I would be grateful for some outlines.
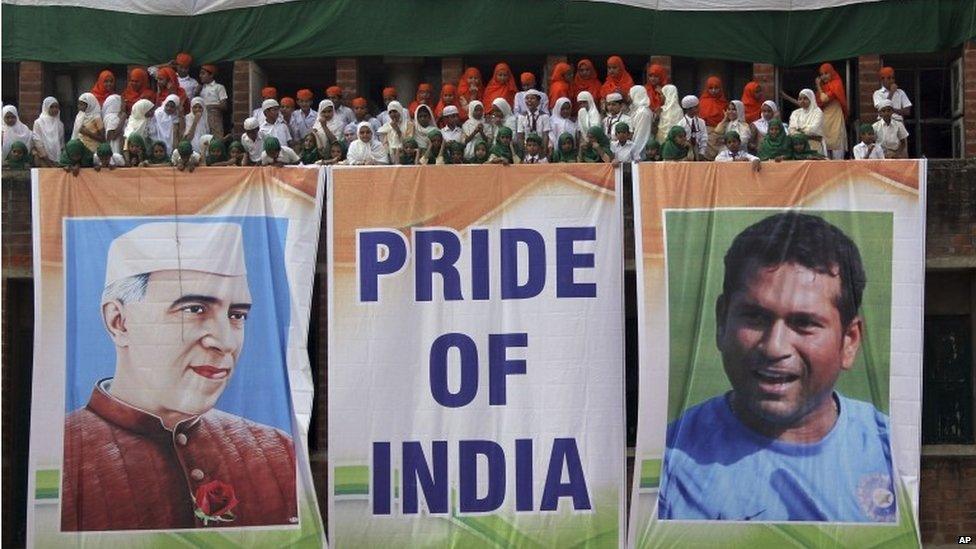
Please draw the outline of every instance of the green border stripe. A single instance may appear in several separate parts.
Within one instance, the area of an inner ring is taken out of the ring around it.
[[[49,469],[47,470],[37,470],[35,478],[35,499],[57,499],[59,496],[60,482],[60,470],[56,469]]]
[[[334,494],[338,496],[341,495],[369,495],[370,473],[369,466],[365,465],[348,465],[346,466],[336,466],[334,470]]]
[[[660,480],[662,464],[662,459],[646,459],[641,461],[640,476],[640,488],[658,488],[660,484]]]

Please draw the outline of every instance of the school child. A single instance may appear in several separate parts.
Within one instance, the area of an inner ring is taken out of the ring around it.
[[[70,139],[79,139],[88,149],[93,154],[99,143],[104,142],[104,126],[98,101],[92,93],[86,92],[81,95],[78,100],[78,110]],[[8,107],[4,109],[5,124],[9,112]]]
[[[667,139],[667,135],[672,127],[679,125],[684,117],[684,113],[679,96],[677,88],[672,84],[667,84],[661,87],[661,92],[663,99],[663,103],[656,122],[657,128],[656,138],[659,143],[663,143]]]
[[[172,164],[177,170],[193,172],[200,163],[202,159],[200,154],[193,150],[192,144],[189,140],[183,139],[172,152],[170,160]]]
[[[533,73],[525,72],[520,75],[520,91],[515,94],[514,104],[510,104],[516,117],[526,113],[527,109],[525,101],[526,94],[531,90],[536,90],[536,92],[543,95],[539,108],[544,114],[550,114],[548,107],[549,101],[547,95],[537,90],[536,89],[536,79]]]
[[[147,158],[149,153],[144,137],[138,134],[132,134],[126,141],[126,147],[123,155],[126,161],[126,165],[130,167],[139,167]]]
[[[454,106],[460,114],[460,104],[457,97],[457,88],[451,84],[446,84],[442,86],[440,99],[436,105],[433,112],[436,119],[443,122],[443,110],[449,106]],[[438,123],[439,127],[443,128],[444,123]]]
[[[379,128],[378,133],[391,161],[399,158],[405,140],[413,136],[413,125],[407,117],[406,111],[398,101],[394,100],[387,104],[386,115],[387,113],[388,122]]]
[[[644,87],[647,92],[649,100],[649,107],[656,117],[660,117],[660,111],[664,105],[663,87],[669,84],[669,77],[668,72],[661,64],[648,63],[646,70],[646,82]]]
[[[891,100],[883,99],[879,104],[879,110],[880,120],[874,123],[873,127],[877,136],[879,144],[883,150],[885,158],[907,158],[907,138],[909,134],[902,121],[894,119],[894,111]]]
[[[206,154],[204,157],[204,165],[209,166],[214,166],[218,167],[223,166],[231,166],[235,165],[233,160],[228,157],[228,153],[223,141],[219,139],[212,139],[208,144]]]
[[[147,99],[140,99],[133,104],[130,114],[127,119],[123,136],[126,143],[134,136],[139,136],[146,144],[151,139],[155,122],[154,115],[150,114],[152,110],[156,108],[154,104]]]
[[[149,146],[150,153],[146,159],[141,165],[144,167],[160,167],[173,166],[169,154],[167,154],[166,144],[162,142],[156,141]]]
[[[741,101],[744,107],[744,120],[748,123],[755,123],[761,116],[761,110],[762,106],[765,102],[762,87],[760,83],[756,81],[751,81],[744,86]]]
[[[550,110],[554,113],[555,102],[561,98],[571,98],[571,94],[572,90],[571,86],[573,73],[572,68],[568,63],[560,62],[554,66],[552,75],[550,77],[550,82],[548,96]]]
[[[795,101],[798,107],[790,113],[789,124],[789,131],[790,135],[801,134],[811,141],[810,148],[826,153],[826,149],[824,145],[824,113],[818,105],[813,91],[809,89],[802,89]],[[783,94],[788,99],[793,99]]]
[[[99,105],[102,106],[107,98],[111,95],[117,93],[115,92],[116,84],[116,78],[113,72],[109,70],[102,70],[99,75],[96,82],[90,90],[97,100]]]
[[[482,164],[486,163],[489,157],[489,149],[486,141],[479,137],[474,142],[473,155],[467,158],[469,164]]]
[[[6,159],[14,143],[19,142],[23,143],[29,153],[35,146],[34,142],[35,138],[33,132],[24,124],[20,120],[17,108],[12,105],[5,105],[2,110],[3,119],[2,130],[2,158]]]
[[[576,148],[574,135],[567,132],[560,135],[556,143],[557,143],[551,157],[552,163],[573,163],[578,161],[578,154]]]
[[[27,147],[22,141],[15,141],[7,154],[3,159],[3,169],[28,170],[33,166],[33,160]]]
[[[754,166],[758,166],[760,161],[759,158],[742,149],[742,138],[736,131],[730,130],[725,134],[723,139],[725,146],[716,157],[715,161],[722,162],[739,162],[744,161],[755,162]]]
[[[610,148],[613,158],[613,163],[615,166],[623,163],[639,160],[639,157],[635,157],[635,151],[640,151],[643,149],[636,149],[634,141],[631,138],[631,134],[629,126],[626,122],[621,122],[614,127],[615,139],[611,144]],[[645,89],[642,87],[634,86],[630,89]]]
[[[465,157],[469,158],[473,156],[475,144],[479,139],[486,143],[493,141],[495,132],[495,127],[486,120],[484,107],[481,101],[474,100],[468,103],[468,118],[462,125],[462,136],[465,147]]]
[[[247,152],[240,140],[235,140],[228,146],[228,160],[231,166],[242,166],[246,165]]]
[[[610,139],[601,126],[593,126],[586,133],[580,145],[578,153],[579,157],[578,161],[586,163],[611,163],[613,159]]]
[[[329,150],[331,143],[342,140],[342,135],[345,124],[336,114],[332,101],[325,99],[319,103],[317,112],[318,116],[311,133],[315,135],[319,149]]]
[[[167,154],[171,153],[175,146],[184,134],[184,118],[180,115],[179,98],[176,94],[171,94],[164,99],[162,107],[155,110],[153,123],[150,127],[151,137],[155,142],[162,142],[166,148]]]
[[[122,95],[126,112],[130,113],[135,103],[141,99],[145,99],[155,105],[157,99],[155,90],[150,86],[149,75],[145,69],[139,67],[135,67],[130,70],[126,87]]]
[[[267,166],[269,165],[279,167],[286,165],[297,164],[300,160],[299,156],[292,148],[282,144],[277,137],[269,136],[264,139],[262,148],[263,148],[260,161],[262,166]]]
[[[351,142],[348,149],[346,163],[352,165],[380,165],[389,164],[389,159],[385,147],[377,140],[370,124],[368,121],[361,121],[356,125],[358,138]]]
[[[517,90],[513,73],[507,63],[501,62],[495,65],[492,77],[485,87],[482,98],[479,102],[483,105],[491,105],[496,98],[503,98],[510,104],[514,103],[515,97]],[[468,102],[468,110],[470,110],[470,105],[472,100]]]
[[[681,99],[681,106],[684,112],[682,120],[678,123],[685,129],[687,140],[691,147],[692,156],[691,160],[702,160],[706,158],[708,143],[708,130],[706,122],[699,115],[699,98],[693,95],[688,95]]]
[[[379,120],[381,126],[388,124],[390,120],[389,113],[389,104],[394,101],[398,101],[398,95],[395,87],[385,87],[382,91],[382,98],[384,106],[384,110],[378,114],[376,118]]]
[[[351,123],[346,125],[343,129],[343,141],[348,144],[350,144],[357,140],[358,123]]]
[[[548,115],[541,112],[540,107],[543,97],[542,93],[535,90],[528,90],[525,97],[526,112],[517,118],[517,142],[520,144],[524,143],[525,136],[531,133],[535,133],[541,136],[543,140],[543,149],[548,150],[548,137],[550,129],[550,120]]]
[[[608,95],[612,93],[618,93],[622,96],[629,95],[630,90],[634,85],[634,81],[627,70],[621,57],[615,55],[608,58],[607,63],[607,75],[601,90],[601,98],[605,100]]]
[[[605,135],[612,135],[616,124],[623,122],[630,124],[630,115],[624,112],[624,106],[622,93],[617,92],[610,92],[604,98],[604,102],[606,110],[606,115],[602,122],[602,128]]]
[[[177,54],[174,61],[175,69],[178,76],[178,82],[181,88],[185,91],[187,99],[191,99],[197,96],[200,88],[199,82],[190,75],[190,70],[193,59],[191,55],[185,52]]]
[[[578,133],[586,133],[591,126],[600,126],[602,123],[602,117],[593,94],[589,91],[584,90],[578,93],[576,97],[578,107],[576,122]]]
[[[432,103],[432,86],[428,83],[420,83],[415,96],[415,100],[408,105],[408,111],[411,117],[414,117],[419,105],[426,105],[430,107]]]
[[[450,141],[445,144],[444,164],[464,164],[464,145],[458,141]]]
[[[895,78],[895,70],[891,67],[883,67],[879,72],[879,79],[881,84],[881,88],[873,93],[873,103],[876,109],[880,110],[881,101],[886,99],[892,102],[893,113],[892,118],[899,121],[903,121],[907,117],[911,116],[912,103],[905,92],[897,84]]]
[[[261,126],[265,121],[264,102],[270,99],[277,101],[278,96],[278,92],[276,88],[271,86],[261,88],[262,105],[254,109],[251,116],[255,118]]]
[[[296,151],[299,156],[299,163],[302,165],[317,165],[322,158],[322,152],[319,148],[315,136],[310,133],[300,141],[300,150]]]
[[[199,97],[203,100],[208,126],[212,134],[220,140],[225,136],[223,118],[228,106],[228,95],[224,86],[216,81],[217,67],[212,64],[205,64],[200,67],[199,75],[201,83]]]
[[[791,154],[791,141],[780,118],[774,117],[768,121],[768,131],[759,143],[758,152],[758,157],[762,160],[773,160],[778,162],[788,158]]]
[[[428,130],[426,135],[429,145],[422,153],[419,163],[425,165],[443,164],[443,160],[444,146],[445,142],[440,129],[435,127]]]
[[[201,97],[196,97],[191,100],[191,112],[185,115],[184,127],[186,128],[182,138],[189,140],[194,152],[202,154],[207,152],[206,148],[201,144],[200,138],[204,135],[212,135],[210,130],[208,118],[206,115],[204,101]]]
[[[573,78],[573,85],[570,97],[576,97],[583,92],[588,92],[593,97],[599,97],[602,85],[592,61],[584,58],[577,62],[575,74]]]
[[[810,145],[810,141],[808,137],[801,133],[790,135],[790,152],[787,159],[792,160],[824,160],[826,157],[821,153],[812,149]]]
[[[773,118],[780,119],[778,106],[773,100],[765,100],[760,107],[760,116],[751,124],[756,134],[754,142],[761,145],[761,142],[768,132],[770,123]]]
[[[745,121],[745,108],[744,103],[738,100],[732,100],[729,103],[722,121],[715,127],[714,132],[718,134],[718,139],[715,141],[723,144],[720,150],[724,148],[724,136],[729,132],[736,132],[740,137],[741,142],[746,144],[746,149],[755,149],[754,137],[758,132],[754,131],[752,124]]]
[[[491,147],[489,157],[486,163],[491,164],[500,164],[504,165],[517,164],[521,164],[521,158],[516,150],[512,130],[506,126],[502,126],[498,128],[494,145]]]
[[[123,105],[121,96],[117,94],[112,94],[105,99],[102,106],[102,117],[105,130],[105,139],[114,153],[120,153],[123,149],[125,116],[122,112]]]
[[[572,135],[577,135],[578,129],[577,125],[572,119],[572,104],[570,98],[566,97],[559,97],[553,106],[549,133],[547,141],[548,145],[553,149],[556,145],[559,137],[564,133],[568,133]]]
[[[293,129],[291,122],[294,114],[297,108],[297,104],[293,97],[285,96],[280,100],[280,117],[284,126],[288,130],[289,140],[283,144],[293,148],[299,144],[301,140]]]
[[[240,141],[246,153],[244,160],[243,165],[259,164],[261,160],[261,155],[263,151],[263,139],[259,137],[259,125],[257,119],[253,117],[248,117],[243,124],[244,133],[241,137]]]
[[[876,133],[872,124],[861,124],[859,133],[861,141],[853,147],[853,158],[856,160],[881,159],[885,159],[883,147],[876,143]]]
[[[259,126],[258,139],[261,144],[266,137],[274,137],[278,139],[280,143],[288,144],[290,137],[290,132],[281,115],[279,103],[273,99],[266,99],[262,104],[262,109],[264,113],[264,123]]]
[[[81,168],[93,167],[93,155],[84,143],[78,139],[71,139],[66,143],[59,160],[59,165],[67,172],[77,176]]]
[[[318,118],[318,111],[311,108],[313,101],[313,94],[310,89],[304,88],[296,92],[297,105],[298,107],[291,115],[289,123],[289,127],[293,136],[298,140],[302,140],[311,133]]]
[[[358,97],[353,99],[351,103],[353,111],[354,117],[353,123],[357,125],[362,122],[368,122],[375,137],[381,125],[377,118],[371,116],[368,110],[368,103],[366,99],[362,97]]]
[[[334,85],[327,88],[326,93],[327,98],[333,102],[336,110],[336,114],[348,124],[353,123],[356,119],[354,111],[343,103],[343,90],[339,85]]]
[[[705,160],[714,160],[721,147],[722,134],[716,133],[716,128],[725,117],[728,110],[729,102],[725,95],[721,79],[716,76],[709,76],[706,81],[705,88],[701,93],[698,106],[699,116],[706,124],[706,148],[703,154]],[[692,133],[688,134],[694,141],[699,138]]]
[[[497,136],[497,129],[503,126],[508,127],[514,133],[517,129],[517,117],[513,112],[511,106],[502,98],[496,98],[492,103],[490,111],[491,117],[490,122],[495,126],[496,138]],[[540,101],[540,111],[542,106]]]
[[[459,111],[466,111],[468,103],[473,100],[482,100],[483,80],[479,69],[475,67],[468,67],[461,77],[456,88]]]
[[[849,114],[845,87],[839,74],[830,63],[823,63],[820,68],[820,76],[815,79],[816,95],[817,102],[823,113],[823,136],[828,158],[840,160],[844,159],[847,148],[847,139],[846,120]]]
[[[419,164],[420,156],[421,152],[417,141],[413,136],[405,139],[397,157],[397,165],[414,165]]]
[[[114,152],[110,143],[100,143],[93,158],[93,167],[96,171],[100,171],[102,167],[108,168],[110,171],[120,167],[127,167],[126,161],[122,154]]]
[[[319,162],[324,165],[335,165],[345,163],[347,147],[343,141],[335,141],[330,144],[328,157]]]
[[[647,161],[654,162],[662,160],[661,144],[656,139],[652,138],[645,147],[642,158],[643,161]]]
[[[646,89],[642,86],[631,86],[630,93],[630,119],[629,126],[632,132],[631,137],[633,141],[635,153],[633,156],[638,159],[640,154],[647,142],[651,137],[653,126],[654,115],[650,109],[649,99]]]
[[[662,160],[667,161],[685,161],[693,157],[692,149],[693,145],[688,139],[685,127],[681,125],[675,125],[668,132],[667,137],[662,147],[661,154]]]
[[[430,148],[430,143],[429,136],[434,129],[438,129],[434,119],[432,110],[427,104],[420,104],[417,108],[414,114],[414,128],[413,135],[422,150],[426,150]]]
[[[527,164],[548,163],[548,159],[545,154],[544,141],[543,137],[535,133],[529,133],[525,138],[525,153],[521,163]]]
[[[174,95],[178,97],[177,107],[181,116],[189,109],[189,100],[185,90],[179,85],[179,79],[175,70],[168,66],[160,67],[154,75],[156,79],[156,106],[160,108],[170,95]],[[149,74],[153,75],[151,69]]]
[[[447,105],[443,110],[440,118],[442,123],[441,132],[446,142],[463,142],[463,132],[460,124],[458,107],[451,105]]]

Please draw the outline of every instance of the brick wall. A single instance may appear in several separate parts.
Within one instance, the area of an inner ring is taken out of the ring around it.
[[[359,74],[357,58],[338,58],[336,61],[336,84],[342,88],[344,104],[348,105],[358,94]]]
[[[767,99],[775,99],[776,95],[775,86],[775,66],[771,64],[761,63],[753,63],[753,79],[761,84],[764,95]]]
[[[858,70],[857,103],[859,107],[860,119],[862,123],[874,122],[877,118],[877,113],[873,103],[873,95],[874,91],[880,88],[880,80],[879,73],[881,66],[881,60],[879,55],[867,55],[858,57]]]
[[[976,184],[976,161],[971,160],[966,162],[930,161],[927,198],[926,243],[927,262],[930,267],[953,268],[976,268]]]
[[[976,42],[968,41],[963,45],[963,73],[965,94],[964,96],[965,158],[976,157]]]
[[[441,80],[442,84],[452,84],[456,85],[459,81],[464,72],[464,68],[463,59],[459,57],[446,57],[441,60]],[[434,97],[440,97],[440,89],[434,89]]]
[[[929,545],[956,544],[958,535],[976,536],[976,456],[924,456],[921,462],[920,511],[919,516],[923,544]]]
[[[39,114],[43,98],[44,78],[43,64],[35,61],[24,61],[19,63],[18,92],[18,111],[20,119],[27,127],[32,127],[34,121]]]
[[[2,245],[2,268],[4,277],[15,276],[30,276],[32,263],[31,216],[30,178],[23,176],[17,177],[3,177],[0,189],[2,196]]]
[[[250,61],[244,60],[239,60],[234,62],[233,73],[233,86],[231,99],[232,103],[232,131],[235,136],[240,136],[243,132],[243,123],[246,118],[250,116],[251,111],[250,100],[250,86],[249,82],[250,68]]]

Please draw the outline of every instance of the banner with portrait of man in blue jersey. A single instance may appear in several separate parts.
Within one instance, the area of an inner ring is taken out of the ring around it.
[[[756,173],[745,167],[718,171],[708,166],[640,165],[634,188],[640,336],[640,402],[630,534],[636,548],[680,544],[752,547],[769,544],[917,547],[922,293],[924,261],[924,162],[826,163],[773,164]]]

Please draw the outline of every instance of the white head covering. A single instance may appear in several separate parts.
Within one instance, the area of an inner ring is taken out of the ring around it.
[[[500,97],[492,101],[493,107],[497,107],[503,114],[504,118],[501,124],[510,128],[513,132],[516,131],[516,118],[513,114],[512,109],[508,102],[504,98]]]
[[[623,97],[621,93],[615,92],[606,95],[605,98],[606,102],[618,102],[623,101]]]
[[[745,108],[744,103],[740,100],[731,100],[730,104],[734,106],[737,116],[736,121],[740,122],[745,123]]]
[[[438,128],[434,120],[432,108],[425,104],[419,104],[414,113],[414,139],[418,142],[418,146],[422,149],[426,149],[431,145],[427,133],[432,129]],[[430,114],[431,124],[427,126],[422,126],[419,122],[419,112],[423,109],[427,110]]]
[[[5,160],[14,142],[19,141],[25,144],[30,152],[32,141],[32,133],[30,129],[20,121],[17,109],[12,105],[3,106],[2,113],[4,119],[8,113],[11,113],[17,118],[13,126],[8,126],[4,120],[2,123],[2,154]]]
[[[876,106],[879,111],[884,108],[889,107],[893,107],[893,102],[889,99],[883,99],[878,102]]]
[[[810,99],[810,105],[806,108],[799,107],[791,113],[789,123],[789,132],[794,133],[802,132],[808,135],[823,136],[823,112],[817,104],[814,92],[810,89],[802,89],[799,95]]]
[[[672,127],[680,123],[684,115],[681,105],[679,103],[677,88],[673,84],[668,84],[660,88],[664,99],[663,101],[658,128],[657,141],[663,143],[666,139],[668,133]]]
[[[581,132],[586,132],[591,126],[600,126],[602,119],[593,97],[591,93],[587,91],[580,91],[577,96],[577,103],[580,107],[577,114],[577,124]]]
[[[348,147],[346,163],[352,165],[363,165],[368,163],[377,164],[389,164],[388,155],[386,149],[376,138],[375,132],[372,136],[370,142],[364,142],[359,136],[359,131],[364,127],[368,128],[372,130],[371,124],[367,121],[362,121],[357,124],[353,124],[356,129],[356,138]]]
[[[480,124],[486,136],[486,139],[480,136],[469,141],[465,146],[465,158],[473,157],[475,148],[478,141],[493,141],[494,137],[495,127],[488,123],[485,117],[484,104],[478,100],[473,100],[468,103],[467,111],[468,113],[468,118],[462,125],[463,134],[466,137],[474,134]],[[475,107],[482,107],[483,114],[481,119],[474,119]]]
[[[769,121],[762,114],[753,124],[760,135],[764,136],[768,133]],[[772,118],[777,116],[779,111],[778,106],[773,100],[765,100],[762,105],[770,108],[773,112]]]
[[[201,144],[200,137],[211,132],[204,102],[202,98],[198,96],[193,98],[190,103],[191,108],[189,113],[185,115],[185,133],[184,138],[188,138],[191,142],[194,151],[205,155],[207,151]],[[194,115],[192,111],[193,106],[199,104],[204,110],[192,136],[188,133],[194,121]]]
[[[649,107],[650,101],[645,86],[635,85],[630,88],[629,95],[631,102],[631,122],[630,127],[632,134],[634,150],[643,151],[646,144],[650,140],[654,116]]]
[[[112,94],[107,97],[102,105],[102,115],[106,133],[112,130],[121,130],[121,121],[122,99],[120,95],[116,94]],[[121,153],[122,145],[123,134],[117,134],[115,139],[109,142],[112,149],[113,153]]]
[[[180,98],[175,94],[170,94],[165,99],[162,105],[155,110],[154,117],[154,138],[158,141],[162,141],[166,146],[167,155],[171,153],[176,144],[172,142],[173,140],[173,130],[178,124],[180,113]],[[171,115],[165,112],[165,105],[172,102],[176,107],[175,113]]]
[[[396,100],[392,100],[387,106],[387,113],[398,112],[400,120],[396,125],[400,131],[399,136],[394,129],[395,124],[391,116],[387,123],[382,126],[377,130],[379,134],[385,135],[386,145],[390,150],[402,148],[402,141],[408,138],[410,134],[408,130],[410,123],[406,112],[401,103]]]
[[[80,110],[76,116],[72,132],[71,139],[75,139],[79,137],[79,130],[85,125],[96,119],[101,119],[101,109],[96,97],[91,92],[87,92],[80,95],[78,102],[84,102],[86,106],[85,110]]]
[[[254,130],[259,128],[259,123],[255,117],[247,117],[243,123],[243,127],[245,131],[249,131]]]
[[[124,132],[124,136],[127,140],[130,135],[136,134],[141,136],[144,140],[148,136],[147,133],[149,122],[147,116],[149,112],[155,105],[147,99],[140,99],[133,104],[129,118],[128,118]]]
[[[563,133],[570,133],[576,140],[577,124],[570,119],[562,117],[561,112],[563,105],[571,104],[571,100],[566,97],[560,97],[554,104],[550,121],[549,143],[555,147],[558,143],[559,136]]]
[[[447,117],[445,116],[456,115],[460,113],[457,107],[453,105],[447,105],[442,111],[442,116]]]
[[[774,117],[779,113],[779,109],[778,106],[775,101],[769,100],[767,100],[763,102],[762,106],[766,106],[770,108],[771,109],[773,113],[773,117]]]
[[[473,100],[468,103],[467,111],[468,113],[468,121],[473,120],[474,116],[475,108],[481,106],[484,112],[484,106],[482,102],[478,100]]]
[[[279,102],[274,99],[266,99],[262,102],[261,109],[263,111],[269,108],[280,107]]]
[[[681,109],[689,109],[699,105],[699,98],[694,95],[685,95],[681,100]]]
[[[64,145],[64,127],[63,123],[59,117],[51,116],[49,112],[50,107],[54,104],[58,104],[57,100],[53,97],[47,97],[43,101],[39,117],[35,121],[33,127],[33,132],[34,136],[38,141],[38,145],[43,147],[48,159],[54,161],[58,161]]]
[[[107,255],[105,286],[132,276],[166,270],[185,270],[211,273],[223,276],[247,276],[240,225],[233,223],[152,222],[143,224],[118,237],[111,244]]]

